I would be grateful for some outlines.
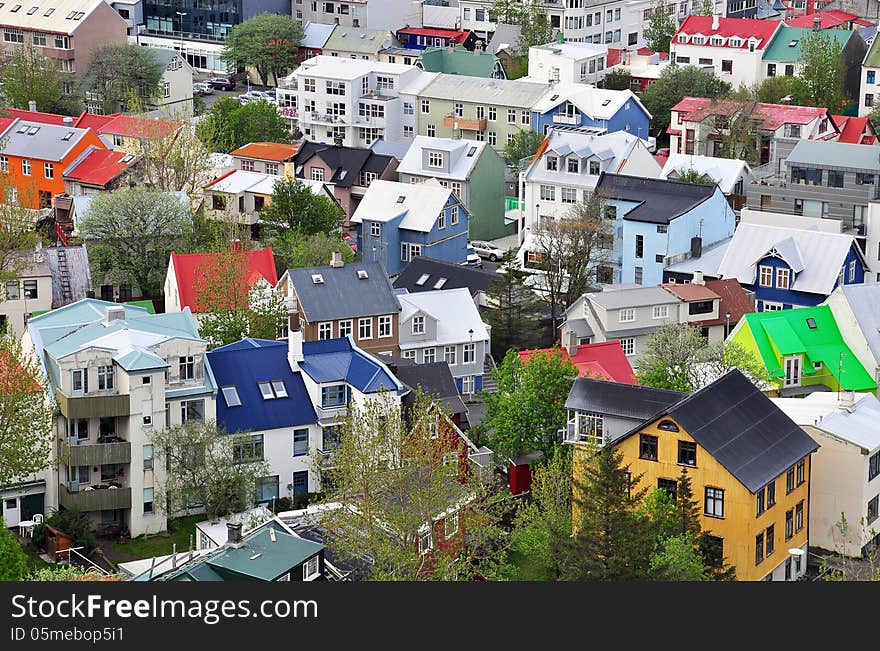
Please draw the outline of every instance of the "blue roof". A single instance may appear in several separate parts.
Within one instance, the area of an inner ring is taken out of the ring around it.
[[[294,373],[288,362],[286,342],[246,339],[213,350],[207,353],[218,387],[217,406],[217,424],[228,432],[269,430],[278,428],[307,425],[318,421],[300,373]],[[288,396],[284,398],[264,399],[258,387],[259,381],[283,380]],[[242,405],[228,407],[221,388],[234,385]]]
[[[355,347],[350,337],[308,342],[302,343],[304,360],[300,364],[300,368],[318,383],[345,381],[363,393],[374,393],[384,389],[393,390],[399,393],[404,391],[404,387],[383,363]]]

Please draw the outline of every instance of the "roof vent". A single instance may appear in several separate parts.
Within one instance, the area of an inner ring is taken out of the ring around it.
[[[402,195],[397,197],[397,203],[402,203],[405,201],[405,197],[406,196]]]
[[[312,274],[311,278],[314,284],[323,284],[324,282],[323,276],[320,274]]]
[[[357,275],[359,279],[368,279],[369,277],[367,271],[363,269],[361,269],[357,271]]]
[[[73,126],[73,118],[69,116],[65,116],[62,121],[64,126]]]
[[[341,252],[337,250],[334,250],[331,255],[330,267],[335,268],[340,268],[344,266],[344,263]]]
[[[107,306],[105,309],[105,324],[108,324],[113,321],[125,319],[125,306],[119,306],[115,305],[113,306]]]
[[[809,329],[816,329],[817,327],[816,323],[814,318],[808,318],[806,321],[807,325]]]

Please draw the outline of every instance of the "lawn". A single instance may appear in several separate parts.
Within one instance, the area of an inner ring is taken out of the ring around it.
[[[114,542],[110,544],[111,549],[110,554],[114,552],[137,558],[147,558],[171,554],[174,543],[178,552],[188,551],[191,537],[194,547],[196,543],[195,534],[195,524],[206,519],[204,514],[179,518],[168,522],[168,533],[158,534],[150,536],[141,536],[123,543]]]
[[[518,581],[550,581],[554,580],[547,566],[537,563],[531,558],[522,552],[512,549],[508,551],[507,559],[516,569],[516,575],[511,579]]]

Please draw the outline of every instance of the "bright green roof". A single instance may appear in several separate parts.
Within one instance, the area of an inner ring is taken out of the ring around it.
[[[816,374],[814,363],[821,362],[846,390],[862,391],[876,388],[876,384],[843,340],[829,305],[815,307],[745,314],[747,325],[755,341],[763,362],[772,378],[783,378],[782,357],[794,354],[804,354],[802,374],[806,376]],[[815,321],[815,329],[809,326],[808,319]]]
[[[444,47],[425,50],[419,58],[425,71],[464,75],[473,77],[492,78],[497,57],[489,53],[477,54],[466,49],[462,46],[458,46],[453,50]]]
[[[874,38],[867,52],[866,53],[863,65],[869,67],[880,67],[880,39]]]
[[[124,304],[143,308],[150,314],[156,314],[155,308],[153,302],[150,300],[139,300],[135,301],[129,301]]]
[[[801,28],[791,27],[783,24],[776,33],[770,44],[766,47],[762,59],[769,61],[785,61],[798,62],[801,57],[801,47],[804,39],[812,33],[812,28]],[[826,29],[823,33],[836,39],[840,44],[841,48],[845,47],[855,32],[841,29]],[[791,45],[792,41],[796,44]]]

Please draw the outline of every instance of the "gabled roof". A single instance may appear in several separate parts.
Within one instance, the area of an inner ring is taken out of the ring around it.
[[[859,391],[877,388],[876,384],[843,340],[833,314],[827,304],[815,307],[790,309],[779,311],[749,313],[745,315],[746,323],[771,378],[783,378],[782,358],[787,355],[804,354],[802,373],[807,378],[820,372],[829,373],[847,390]],[[824,365],[821,371],[813,367],[818,361]],[[810,327],[809,319],[816,327]]]
[[[770,226],[743,222],[737,228],[718,268],[718,274],[725,278],[734,278],[744,285],[753,285],[756,281],[757,266],[759,261],[770,255],[773,251],[795,269],[796,275],[790,286],[791,290],[827,295],[833,290],[844,262],[855,243],[854,237],[850,235],[803,229]]]
[[[804,40],[813,32],[812,27],[796,26],[791,22],[781,26],[774,36],[770,44],[765,50],[762,58],[766,61],[801,62],[801,51]],[[840,44],[841,50],[845,47],[851,38],[857,34],[853,31],[841,29],[826,30],[825,35]],[[805,18],[812,18],[811,15]]]
[[[68,154],[90,131],[66,125],[61,126],[17,119],[7,127],[3,135],[0,153],[6,155],[53,162],[62,162]],[[34,170],[32,174],[40,174],[43,170]]]
[[[685,284],[671,283],[660,285],[666,290],[684,302],[703,301],[721,299],[718,295],[704,284],[692,283]]]
[[[602,89],[588,84],[573,83],[569,84],[556,84],[547,89],[543,96],[534,104],[533,110],[542,115],[567,101],[574,105],[582,113],[595,120],[608,120],[615,116],[628,102],[640,108],[650,119],[650,114],[635,94],[628,90],[616,90]],[[647,138],[649,133],[636,134]]]
[[[861,117],[833,115],[832,118],[840,130],[837,141],[851,144],[876,145],[878,140],[872,125],[867,117]]]
[[[103,188],[127,170],[134,162],[134,157],[124,152],[120,151],[99,149],[91,145],[83,156],[64,171],[63,176],[65,180],[72,180],[81,184]]]
[[[284,178],[282,176],[261,172],[256,172],[236,169],[228,172],[208,183],[205,188],[215,192],[230,194],[239,194],[247,192],[269,196],[274,194],[275,184]],[[309,188],[315,196],[324,196],[336,203],[336,198],[324,182],[305,178],[296,179]]]
[[[786,124],[808,124],[817,118],[821,119],[830,115],[827,108],[763,103],[756,103],[752,108],[752,102],[747,100],[725,99],[715,100],[707,98],[684,97],[681,101],[669,110],[684,113],[683,121],[692,121],[699,122],[711,116],[718,115],[733,115],[744,110],[751,110],[750,117],[758,123],[756,128],[774,131]]]
[[[843,294],[851,309],[858,325],[875,359],[880,361],[880,283],[863,283],[862,284],[844,285],[842,289]]]
[[[691,257],[670,265],[665,268],[666,271],[682,273],[688,273],[701,272],[706,276],[718,277],[718,268],[730,243],[732,237],[730,237],[707,246],[703,248],[700,256],[695,258]]]
[[[812,140],[799,140],[787,158],[787,165],[814,165],[825,168],[830,167],[837,167],[865,172],[880,173],[880,152],[877,148],[841,142]]]
[[[289,160],[296,154],[300,146],[299,144],[293,144],[270,142],[251,142],[231,152],[230,155],[245,158],[282,162]]]
[[[218,386],[217,405],[217,424],[227,432],[262,431],[280,428],[302,426],[317,422],[317,418],[300,373],[293,373],[287,358],[288,349],[287,342],[257,340],[248,338],[234,344],[217,348],[209,352],[208,356]],[[257,382],[283,381],[287,396],[282,398],[264,399]],[[234,387],[241,405],[230,407],[223,392],[223,387]]]
[[[376,393],[384,390],[395,391],[399,395],[403,393],[404,387],[383,362],[355,346],[351,336],[341,338],[306,342],[302,344],[303,361],[299,362],[299,368],[317,383],[340,382],[344,381],[363,393]]]
[[[401,309],[396,295],[380,263],[375,262],[346,263],[340,267],[325,266],[290,269],[286,272],[297,296],[300,309],[309,323],[350,318],[390,314],[397,314]],[[359,276],[359,271],[366,272],[366,279]],[[320,276],[321,282],[316,284],[314,276]]]
[[[299,44],[301,48],[322,49],[336,26],[332,24],[315,23],[308,21],[303,29],[304,35]]]
[[[481,292],[487,292],[495,280],[499,279],[497,274],[467,265],[456,264],[434,259],[424,256],[418,256],[413,258],[395,279],[393,285],[395,289],[404,289],[411,293],[430,291],[436,289],[446,289],[467,288],[472,295]],[[441,287],[435,287],[439,283]]]
[[[199,311],[198,302],[194,287],[196,278],[208,269],[219,253],[203,253],[181,254],[172,251],[170,262],[174,268],[180,303],[181,308],[187,307],[197,312]],[[264,249],[240,252],[247,261],[248,267],[245,276],[249,285],[253,285],[257,278],[262,277],[274,288],[278,281],[273,252],[271,246]]]
[[[546,92],[550,84],[522,80],[490,79],[440,73],[420,92],[421,96],[427,99],[435,98],[518,108],[531,111],[536,103]]]
[[[820,18],[820,29],[827,30],[835,28],[848,23],[854,23],[861,26],[872,26],[871,21],[860,19],[858,15],[837,9],[816,12],[812,14],[799,16],[786,20],[786,26],[806,28],[812,29],[816,18]],[[847,29],[834,30],[850,33],[854,33]]]
[[[748,50],[750,38],[757,41],[755,51],[763,50],[767,46],[775,32],[782,23],[778,21],[746,18],[718,18],[718,29],[713,29],[713,16],[688,15],[671,40],[673,46],[679,46],[678,36],[683,34],[688,36],[701,35],[706,38],[702,46],[721,47]],[[710,41],[710,36],[720,36],[724,39],[722,44],[711,46]],[[739,39],[739,45],[730,45],[729,40],[731,36]]]
[[[875,36],[871,42],[865,55],[862,66],[874,68],[880,67],[880,40]]]
[[[755,311],[754,295],[746,292],[737,280],[731,279],[707,280],[705,286],[720,297],[719,308],[719,319],[707,321],[700,321],[701,326],[724,325],[727,321],[725,314],[729,311],[731,315],[729,321],[731,325],[738,323],[744,315]]]
[[[615,309],[631,307],[680,303],[679,299],[659,286],[629,286],[612,285],[604,287],[601,292],[592,292],[585,295],[588,300],[607,309]]]
[[[360,172],[365,171],[375,172],[380,176],[392,162],[394,157],[375,152],[371,149],[365,148],[348,147],[305,141],[300,147],[293,160],[297,177],[304,176],[303,167],[313,156],[318,156],[323,163],[331,170],[326,182],[341,187],[350,187],[358,184]]]
[[[522,48],[520,44],[521,36],[521,26],[498,23],[486,49],[489,52],[496,55],[501,51],[506,51],[512,55],[517,55]]]
[[[384,180],[374,180],[350,219],[351,223],[361,223],[365,220],[387,223],[401,217],[398,228],[428,233],[432,230],[439,216],[453,195],[452,190],[441,186],[434,178],[425,182],[413,184]]]
[[[444,29],[457,29],[460,25],[460,19],[459,8],[454,6],[443,6],[424,4],[422,7],[422,17],[423,27],[428,27]]]
[[[751,169],[745,161],[737,159],[718,158],[708,156],[684,154],[671,152],[665,162],[660,177],[666,179],[693,169],[698,173],[707,175],[716,182],[724,194],[730,194],[739,180],[744,178],[744,185],[750,182],[751,176]]]
[[[451,49],[444,47],[429,48],[419,53],[419,59],[424,70],[431,72],[438,72],[486,78],[492,77],[495,72],[495,68],[498,58],[489,52],[478,53],[467,50],[464,46],[458,45]]]
[[[451,344],[472,341],[489,341],[489,332],[467,288],[430,291],[397,295],[401,305],[401,322],[420,312],[436,319],[436,336],[430,340],[437,345]],[[425,341],[406,343],[400,342],[401,349],[424,347]],[[471,337],[469,330],[473,331]]]
[[[399,174],[429,175],[436,178],[467,180],[484,152],[488,146],[486,142],[466,139],[438,138],[418,135],[413,140],[406,154],[400,163],[397,170]],[[427,158],[423,153],[428,150],[445,152],[449,160],[449,171],[427,167]]]
[[[686,394],[674,391],[641,386],[631,383],[626,384],[585,377],[580,377],[575,380],[565,404],[565,409],[576,409],[643,421],[654,416],[657,412],[670,406],[681,400]]]
[[[706,185],[607,173],[602,173],[596,186],[597,195],[604,198],[636,202],[638,203],[622,217],[627,220],[666,224],[695,208],[713,196],[717,189],[717,185]]]
[[[626,384],[638,384],[630,362],[624,353],[618,341],[608,341],[597,343],[579,345],[574,356],[569,354],[567,348],[549,348],[537,350],[520,351],[519,356],[525,363],[536,353],[542,352],[550,354],[558,350],[563,360],[568,359],[578,368],[579,376],[599,379]]]
[[[421,388],[425,393],[437,397],[443,410],[450,415],[467,413],[468,409],[458,392],[454,377],[451,372],[449,365],[444,362],[418,364],[413,360],[393,357],[387,363],[390,371],[404,384],[412,390],[404,399],[404,405],[410,407],[414,405],[417,389]]]
[[[359,28],[339,25],[338,24],[322,47],[326,50],[338,50],[348,52],[355,52],[367,54],[376,53],[380,50],[398,44],[392,33],[386,29]]]
[[[711,456],[752,493],[780,475],[803,458],[818,449],[818,444],[784,413],[779,409],[739,371],[734,369],[718,380],[655,415],[651,423],[665,416],[671,417]]]
[[[73,34],[98,7],[105,4],[104,0],[30,0],[23,0],[19,2],[6,1],[0,4],[0,25],[35,31],[42,31],[52,33]],[[124,21],[115,11],[112,16],[108,13],[105,19],[125,25]],[[125,34],[124,27],[121,35]],[[15,12],[15,7],[20,7]]]
[[[170,135],[183,126],[186,122],[154,118],[149,118],[120,114],[112,120],[101,126],[97,129],[100,134],[106,134],[137,138],[163,138]]]

